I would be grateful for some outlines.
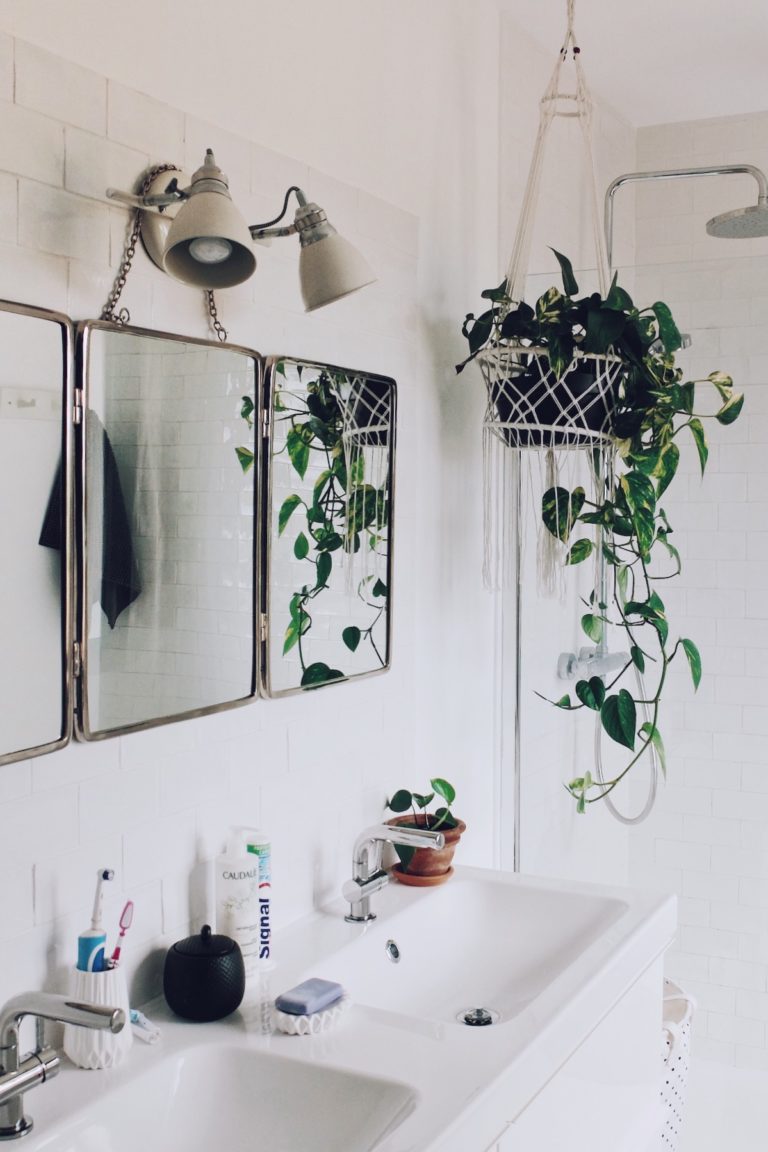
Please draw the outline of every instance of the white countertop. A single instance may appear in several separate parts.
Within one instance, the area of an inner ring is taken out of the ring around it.
[[[341,901],[276,934],[274,951],[279,963],[247,992],[241,1008],[224,1021],[195,1025],[173,1018],[161,1000],[143,1009],[162,1029],[161,1041],[151,1046],[136,1041],[124,1065],[112,1071],[85,1072],[66,1066],[58,1078],[28,1094],[25,1105],[35,1121],[35,1130],[24,1143],[29,1152],[44,1152],[60,1124],[89,1106],[97,1088],[100,1098],[191,1046],[239,1045],[316,1065],[347,1070],[404,1084],[415,1095],[410,1112],[377,1146],[377,1152],[467,1152],[484,1149],[521,1112],[670,942],[675,930],[674,898],[619,889],[537,880],[477,869],[457,868],[455,880],[516,887],[528,900],[555,894],[568,901],[592,896],[612,903],[612,919],[570,957],[521,1010],[491,1027],[471,1028],[453,1021],[354,1002],[334,1029],[315,1036],[290,1036],[266,1032],[269,1003],[275,995],[310,975],[333,976],[333,957],[351,944],[386,942],[390,930],[396,937],[402,913],[415,907],[417,917],[429,925],[431,891],[392,884],[374,898],[378,918],[371,927],[344,923]],[[461,953],[463,923],[446,926],[449,939],[455,928],[455,947]]]

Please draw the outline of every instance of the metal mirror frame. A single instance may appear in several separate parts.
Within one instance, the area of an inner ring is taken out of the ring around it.
[[[396,475],[397,384],[393,378],[378,373],[285,355],[269,355],[265,361],[263,387],[261,465],[262,469],[259,531],[261,563],[260,579],[259,664],[259,694],[268,699],[304,694],[336,685],[381,675],[390,669],[392,660],[392,620],[394,557],[394,524]],[[269,650],[272,595],[270,576],[271,560],[273,484],[272,451],[274,420],[274,381],[277,365],[283,361],[316,369],[324,369],[351,377],[360,376],[386,384],[391,390],[391,413],[389,474],[389,494],[387,572],[388,602],[386,617],[386,660],[382,667],[357,673],[319,685],[290,687],[277,689],[272,686],[272,663]]]
[[[21,760],[44,755],[64,747],[70,742],[73,732],[73,608],[74,568],[72,483],[74,442],[73,429],[75,418],[73,396],[73,325],[68,317],[58,312],[8,301],[0,300],[0,311],[51,322],[60,327],[62,354],[62,418],[61,437],[62,491],[65,495],[63,518],[63,549],[61,555],[61,736],[55,740],[27,748],[0,754],[0,766]]]
[[[77,322],[75,329],[75,358],[77,377],[75,405],[80,407],[82,417],[77,427],[75,491],[76,608],[76,627],[74,681],[76,688],[74,715],[74,732],[79,741],[97,741],[242,707],[258,699],[258,655],[257,636],[259,611],[260,535],[260,508],[264,498],[259,489],[262,474],[261,459],[262,447],[257,416],[262,410],[264,390],[264,359],[257,351],[243,346],[99,320]],[[252,468],[254,492],[253,569],[251,687],[248,694],[236,699],[111,728],[93,729],[90,723],[87,668],[88,630],[86,592],[86,570],[87,552],[86,525],[87,515],[86,454],[84,447],[85,413],[87,409],[90,335],[97,331],[120,333],[224,350],[248,356],[254,360],[254,459]]]

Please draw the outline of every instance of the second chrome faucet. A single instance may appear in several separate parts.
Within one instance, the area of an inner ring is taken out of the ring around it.
[[[367,828],[357,839],[353,848],[352,878],[343,885],[342,894],[351,906],[345,918],[348,922],[365,922],[375,919],[375,914],[370,909],[370,897],[389,883],[389,875],[381,866],[382,850],[385,843],[417,848],[442,849],[445,845],[444,833],[414,827],[380,824]]]

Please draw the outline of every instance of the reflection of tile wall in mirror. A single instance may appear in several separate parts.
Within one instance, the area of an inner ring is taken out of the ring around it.
[[[95,328],[89,334],[86,428],[87,478],[87,683],[89,726],[92,731],[133,726],[239,702],[254,694],[254,489],[257,470],[244,471],[235,448],[255,450],[253,425],[241,416],[244,398],[257,405],[257,359],[243,350],[141,332]]]
[[[271,398],[272,428],[270,452],[269,513],[265,525],[265,607],[269,625],[261,679],[266,693],[272,696],[384,671],[390,663],[391,560],[396,388],[394,380],[373,374],[280,357],[269,361],[267,395]]]
[[[48,547],[41,534],[64,450],[68,453],[71,424],[62,425],[68,388],[69,322],[60,315],[0,304],[0,478],[0,530],[2,534],[0,574],[0,763],[39,751],[49,751],[65,742],[69,731],[68,688],[64,681],[63,643],[70,644],[67,623],[66,537],[65,507],[57,492],[50,511],[55,531],[55,547]]]

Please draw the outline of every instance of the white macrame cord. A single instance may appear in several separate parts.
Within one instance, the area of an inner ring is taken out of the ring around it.
[[[484,583],[494,589],[514,580],[514,534],[499,529],[514,503],[518,467],[523,467],[522,449],[533,449],[525,458],[530,491],[554,487],[570,472],[572,481],[579,467],[571,457],[573,449],[607,447],[610,441],[613,400],[622,365],[615,357],[577,354],[558,376],[551,369],[548,351],[498,337],[476,356],[488,391],[483,433],[484,475]],[[555,117],[577,118],[585,156],[598,286],[604,297],[608,288],[608,264],[600,215],[592,143],[592,106],[574,33],[574,0],[567,0],[568,24],[565,38],[549,82],[540,103],[539,125],[505,284],[507,297],[515,304],[523,301],[540,183],[549,130]],[[540,586],[545,595],[564,595],[563,570],[564,546],[541,526],[539,533],[537,564]],[[575,92],[562,91],[562,70],[570,52],[575,69]],[[511,467],[509,455],[521,456]],[[534,523],[542,524],[538,507]]]

